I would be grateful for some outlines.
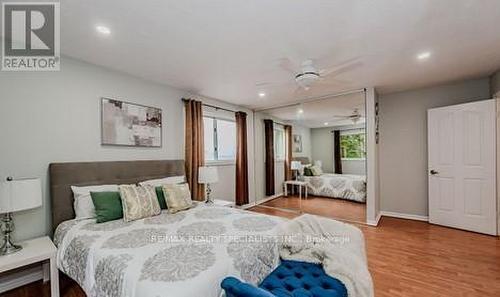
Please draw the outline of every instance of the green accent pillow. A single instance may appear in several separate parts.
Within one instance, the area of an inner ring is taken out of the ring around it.
[[[119,192],[90,192],[91,197],[95,208],[96,216],[96,223],[102,223],[123,218],[123,213],[121,197]]]
[[[313,176],[313,175],[312,171],[310,167],[304,167],[304,175],[307,176]]]
[[[166,202],[165,197],[162,186],[158,186],[154,188],[158,199],[159,204],[161,209],[167,209],[167,205]]]

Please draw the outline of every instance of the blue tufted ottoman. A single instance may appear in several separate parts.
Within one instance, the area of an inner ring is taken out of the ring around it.
[[[223,280],[221,284],[226,293],[226,297],[347,297],[347,291],[344,285],[338,280],[326,275],[321,265],[296,261],[282,260],[281,264],[262,281],[258,288],[246,283],[240,281],[233,277],[229,277]]]

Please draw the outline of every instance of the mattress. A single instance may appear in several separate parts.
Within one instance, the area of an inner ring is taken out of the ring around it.
[[[366,202],[366,177],[359,175],[335,174],[331,174],[323,174],[319,176],[304,176],[304,181],[308,182],[308,194],[319,196],[344,199],[364,203]]]
[[[200,203],[195,208],[174,214],[164,211],[158,216],[127,223],[122,219],[98,224],[93,220],[72,220],[61,223],[54,234],[54,242],[58,246],[57,259],[58,268],[78,283],[89,297],[97,296],[120,297],[157,297],[162,296],[185,297],[219,297],[221,293],[220,282],[227,276],[233,276],[257,285],[279,264],[278,246],[275,240],[271,240],[284,219],[264,215],[228,207],[210,206]]]

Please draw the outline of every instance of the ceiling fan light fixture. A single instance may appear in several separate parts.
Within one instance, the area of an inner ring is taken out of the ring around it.
[[[320,78],[319,74],[315,72],[305,72],[297,75],[296,75],[295,79],[297,84],[304,89],[308,90],[311,86],[314,83]]]

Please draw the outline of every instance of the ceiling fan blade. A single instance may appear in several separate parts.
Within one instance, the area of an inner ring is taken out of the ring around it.
[[[337,79],[338,78],[333,79],[329,79],[324,77],[320,77],[320,78],[317,82],[317,84],[322,85],[341,86],[350,85],[351,83],[350,81]]]
[[[298,72],[298,68],[290,59],[286,58],[283,58],[279,59],[279,67],[295,76]]]
[[[319,72],[320,76],[326,77],[324,76],[338,75],[341,73],[348,71],[364,64],[360,60],[359,62],[359,57],[355,57],[357,58],[352,58],[345,61],[332,67],[320,70]]]

